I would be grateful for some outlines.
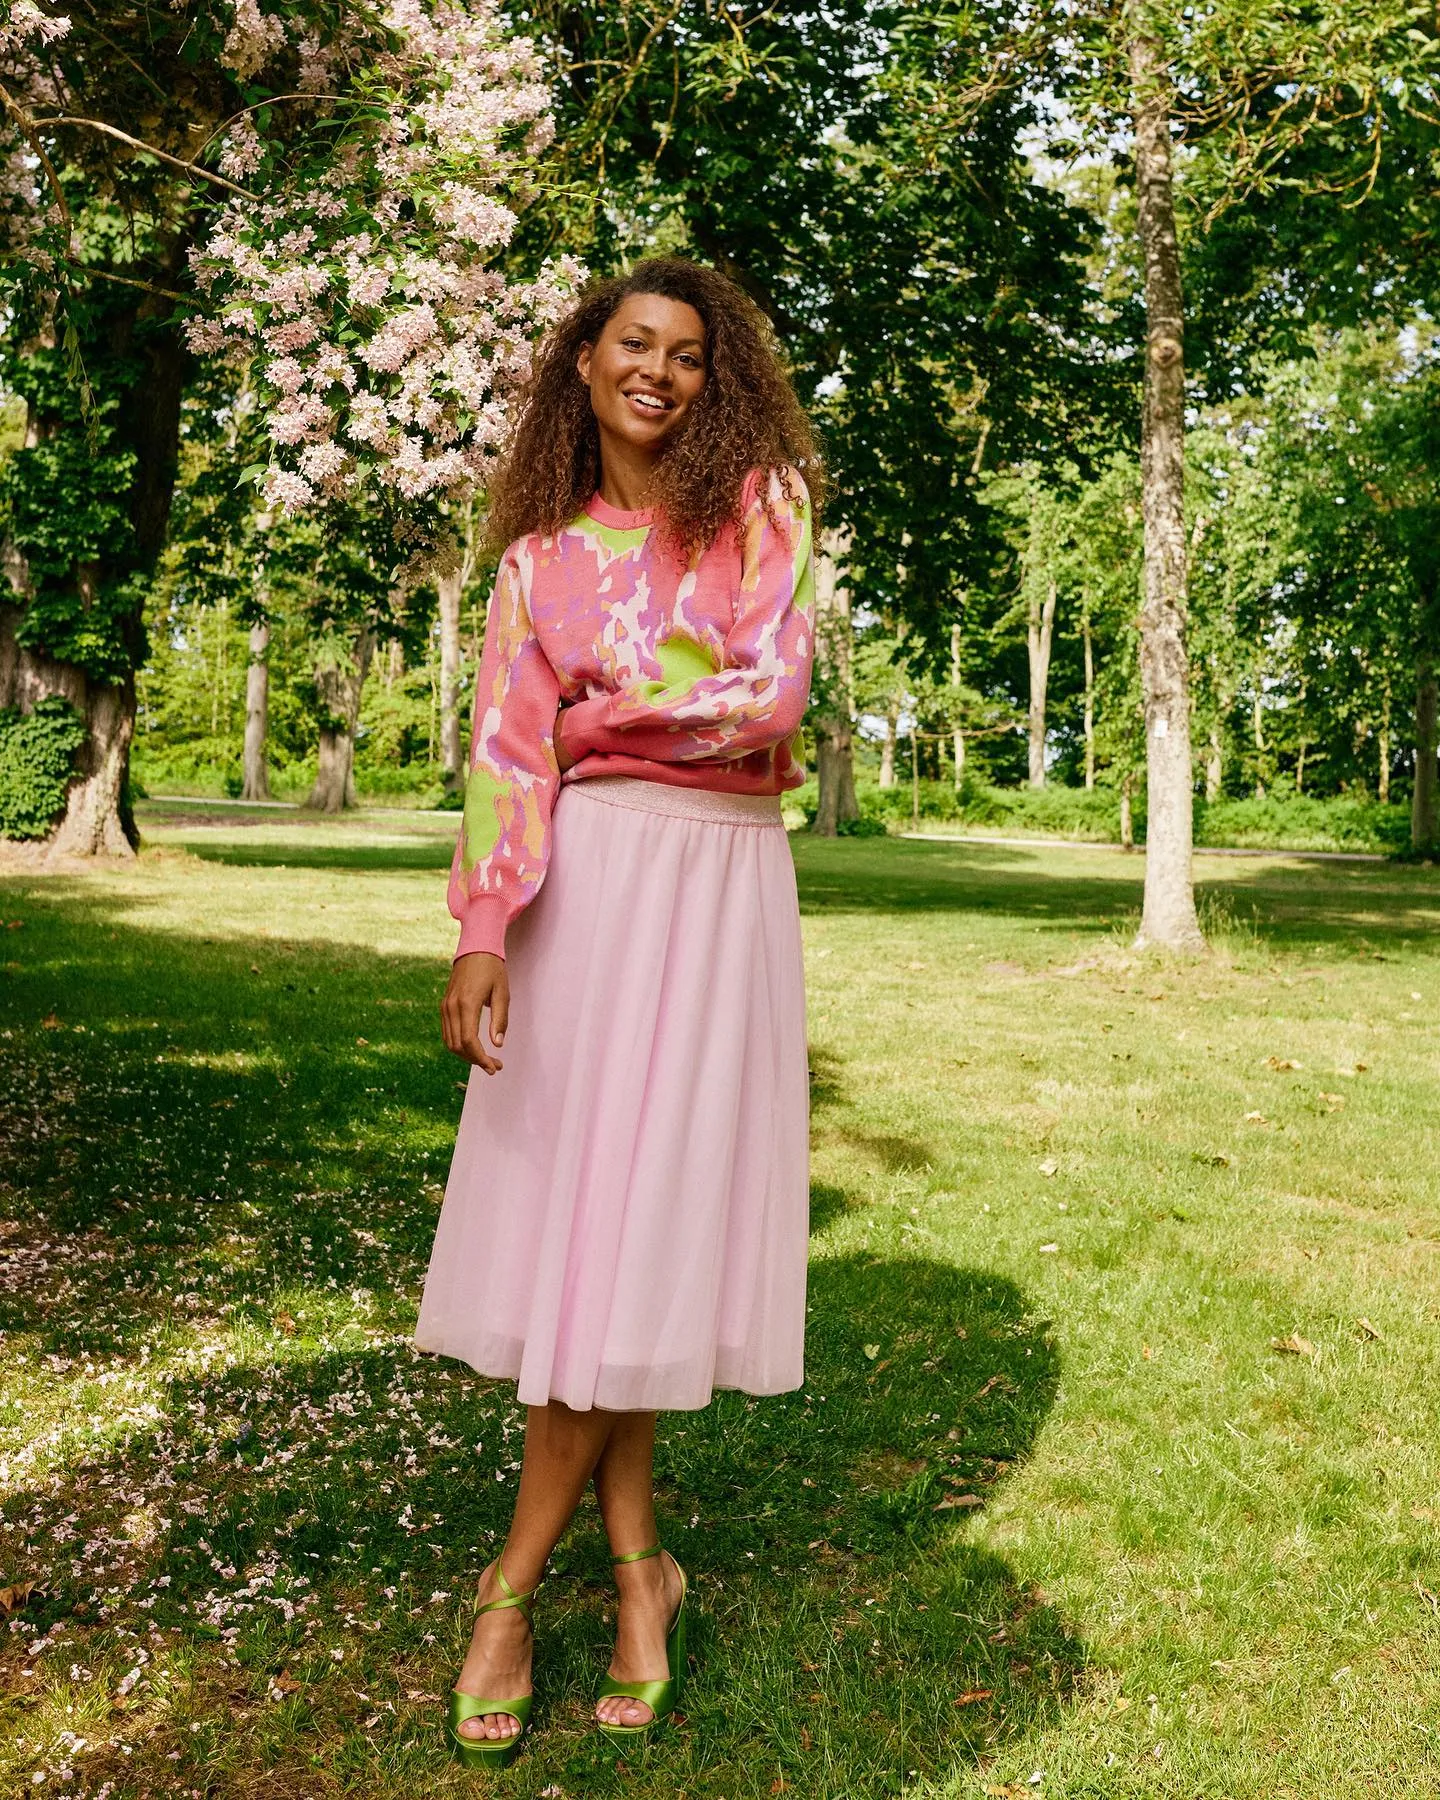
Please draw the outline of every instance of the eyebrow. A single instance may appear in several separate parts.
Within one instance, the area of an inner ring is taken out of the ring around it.
[[[639,331],[651,337],[658,335],[652,327],[637,322],[620,326],[620,330]],[[704,339],[697,337],[689,337],[676,341],[672,347],[677,349],[692,346],[704,347]]]

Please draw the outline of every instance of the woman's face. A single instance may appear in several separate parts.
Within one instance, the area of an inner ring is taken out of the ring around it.
[[[616,439],[633,453],[656,455],[680,428],[706,380],[705,324],[691,305],[656,295],[628,294],[602,330],[596,343],[582,346],[577,362],[578,373],[590,390],[591,404],[603,437]]]

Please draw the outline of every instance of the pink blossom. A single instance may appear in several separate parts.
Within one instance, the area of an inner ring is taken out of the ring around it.
[[[265,480],[263,493],[266,504],[292,514],[303,510],[313,503],[316,491],[302,475],[279,469],[271,469]]]
[[[301,364],[292,357],[282,357],[271,361],[265,368],[265,379],[284,395],[295,395],[305,382],[305,371]]]
[[[224,149],[219,160],[220,171],[233,180],[241,181],[260,167],[264,156],[264,147],[251,117],[248,113],[233,121],[228,129]]]
[[[413,354],[435,338],[438,328],[435,314],[429,304],[423,304],[391,318],[360,351],[361,360],[373,369],[384,372],[397,372]]]
[[[264,493],[287,512],[322,505],[340,494],[385,490],[407,503],[396,518],[397,542],[423,547],[436,501],[465,493],[488,474],[506,430],[509,406],[529,368],[531,345],[571,293],[582,272],[567,259],[547,267],[535,282],[511,282],[493,262],[516,230],[518,204],[534,184],[532,161],[550,140],[549,100],[534,45],[508,33],[495,0],[383,0],[383,33],[355,13],[336,38],[297,37],[302,87],[330,92],[362,73],[393,96],[382,113],[365,112],[338,149],[318,113],[313,135],[260,140],[243,125],[232,126],[226,151],[244,162],[260,192],[228,203],[192,266],[212,315],[189,328],[197,350],[235,355],[263,376],[262,421],[275,450]],[[228,60],[269,61],[285,39],[284,15],[261,12],[261,0],[235,0]]]
[[[299,458],[300,468],[305,477],[313,481],[319,481],[344,471],[349,465],[351,460],[341,448],[332,442],[308,445],[301,453]]]
[[[257,0],[235,0],[233,22],[225,41],[220,61],[244,80],[256,75],[286,43],[285,26],[280,19],[262,14]]]
[[[280,325],[268,328],[263,334],[263,341],[269,349],[282,353],[302,349],[317,337],[317,329],[313,320],[304,318],[285,322]]]
[[[369,268],[357,272],[349,282],[347,291],[350,304],[358,309],[378,306],[385,297],[391,286],[389,273],[381,268]]]

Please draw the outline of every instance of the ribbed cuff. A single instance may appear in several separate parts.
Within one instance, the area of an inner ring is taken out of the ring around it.
[[[470,898],[461,922],[460,938],[455,957],[478,953],[489,953],[503,959],[508,910],[505,902],[499,895],[481,894]]]

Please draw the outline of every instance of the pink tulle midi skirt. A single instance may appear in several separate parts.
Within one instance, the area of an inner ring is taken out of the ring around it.
[[[541,892],[507,934],[511,1007],[500,1075],[472,1071],[420,1310],[417,1346],[459,1359],[486,1376],[516,1380],[522,1404],[559,1400],[578,1410],[700,1409],[718,1387],[770,1395],[802,1384],[808,1220],[808,1087],[802,956],[794,870],[778,799],[690,790],[619,776],[566,783],[557,798],[550,866]]]

